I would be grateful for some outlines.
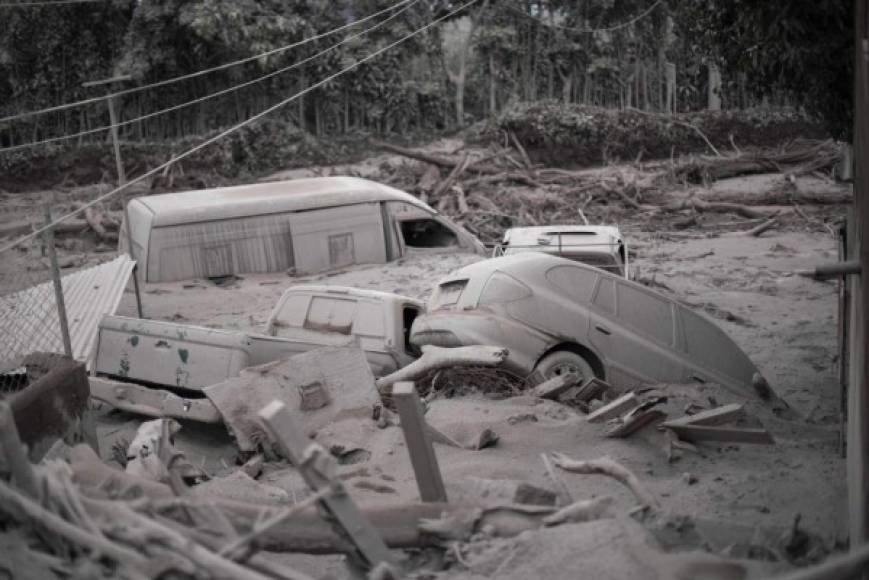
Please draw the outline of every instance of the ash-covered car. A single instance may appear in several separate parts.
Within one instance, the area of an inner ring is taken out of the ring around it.
[[[559,256],[600,268],[628,278],[629,274],[627,246],[619,229],[614,226],[588,225],[554,225],[510,228],[506,231],[502,242],[494,248],[493,257],[530,252],[540,252]]]
[[[526,374],[536,370],[546,378],[569,372],[602,379],[622,390],[651,382],[716,382],[743,395],[770,396],[770,389],[752,361],[716,324],[673,299],[617,275],[566,259],[539,253],[524,253],[485,260],[465,267],[441,280],[430,299],[427,314],[417,318],[411,329],[411,342],[419,346],[428,344],[450,347],[480,344],[506,347],[509,351],[507,366],[515,372]]]

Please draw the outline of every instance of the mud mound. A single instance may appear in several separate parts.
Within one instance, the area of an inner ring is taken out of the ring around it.
[[[698,130],[717,148],[732,151],[731,137],[739,148],[778,146],[798,137],[821,138],[825,136],[822,128],[796,113],[753,110],[678,114],[671,116],[634,110],[614,110],[548,101],[519,104],[505,111],[496,122],[481,133],[483,140],[501,140],[505,131],[515,134],[534,162],[569,167],[581,167],[613,162],[667,157],[692,152],[710,152]]]

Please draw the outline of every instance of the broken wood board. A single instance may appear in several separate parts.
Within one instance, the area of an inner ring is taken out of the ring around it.
[[[709,441],[756,444],[775,444],[774,438],[766,429],[726,427],[706,425],[669,425],[667,428],[675,432],[680,438],[690,442]]]
[[[629,392],[598,409],[587,416],[586,420],[593,423],[606,421],[619,416],[628,410],[634,408],[638,405],[638,400],[636,396],[633,392]]]
[[[539,398],[548,399],[556,399],[560,395],[572,387],[577,383],[579,376],[575,374],[569,373],[570,374],[557,375],[537,385],[533,391],[533,395]]]
[[[669,428],[674,426],[695,425],[716,425],[728,422],[739,418],[743,416],[744,409],[742,404],[730,404],[699,412],[693,415],[689,415],[664,422],[659,426],[662,428]]]
[[[422,501],[429,502],[447,502],[447,497],[441,473],[431,440],[429,436],[427,426],[418,394],[412,382],[398,382],[393,385],[392,395],[401,420],[401,426]]]
[[[330,423],[345,417],[371,418],[374,407],[380,403],[371,370],[363,351],[357,347],[324,347],[258,366],[242,370],[239,376],[204,389],[205,394],[214,405],[242,451],[254,451],[259,443],[267,440],[257,416],[258,411],[274,400],[281,401],[299,422],[299,427],[308,436]]]
[[[319,444],[311,442],[301,429],[298,416],[291,413],[284,403],[274,400],[257,413],[265,426],[272,441],[297,468],[311,490],[316,493],[326,493],[319,501],[320,505],[343,530],[346,535],[371,568],[381,564],[394,565],[393,557],[385,543],[369,520],[364,516],[354,501],[346,492],[340,479],[334,477],[336,461]],[[418,431],[422,434],[422,426],[417,424]]]
[[[612,387],[607,383],[595,377],[592,377],[583,383],[576,393],[569,399],[588,402],[594,399],[604,399],[605,394],[612,391]]]
[[[661,419],[666,418],[666,413],[660,410],[654,409],[646,409],[629,412],[622,420],[622,423],[613,427],[606,432],[606,437],[618,437],[616,438],[626,437]]]
[[[104,402],[117,409],[154,418],[165,418],[186,419],[206,423],[221,423],[221,416],[214,404],[208,398],[185,398],[164,390],[147,387],[133,383],[114,381],[100,377],[89,377],[91,397]]]

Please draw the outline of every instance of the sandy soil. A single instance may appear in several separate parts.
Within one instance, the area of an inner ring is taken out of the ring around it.
[[[479,537],[446,556],[447,568],[438,576],[472,578],[574,577],[578,568],[601,578],[673,577],[678,566],[661,553],[662,546],[676,553],[706,548],[713,553],[745,556],[748,544],[781,551],[781,539],[798,513],[819,557],[843,543],[847,521],[844,463],[839,450],[840,397],[837,374],[837,284],[808,280],[794,272],[837,259],[836,242],[825,229],[793,221],[760,237],[715,234],[704,228],[676,232],[630,216],[620,226],[632,249],[632,265],[638,278],[710,315],[740,344],[795,413],[786,420],[753,402],[748,411],[776,437],[775,446],[703,444],[699,454],[686,453],[674,464],[667,461],[661,434],[649,428],[627,439],[606,439],[601,425],[588,424],[581,414],[559,404],[522,397],[497,401],[478,396],[434,401],[427,416],[432,425],[455,437],[468,436],[488,426],[501,437],[496,447],[474,452],[437,445],[438,457],[451,501],[484,502],[493,485],[484,480],[516,480],[555,490],[539,455],[556,450],[581,460],[608,455],[634,471],[662,503],[662,519],[640,523],[626,516],[636,502],[626,489],[606,477],[562,474],[573,499],[614,496],[608,520],[526,533],[510,541]],[[281,293],[288,285],[308,283],[359,286],[426,298],[439,277],[481,257],[434,252],[413,255],[392,264],[356,267],[314,276],[291,278],[284,274],[248,275],[230,286],[218,287],[207,281],[149,284],[143,288],[144,315],[151,318],[229,329],[260,330]],[[318,434],[318,439],[352,441],[371,454],[366,462],[338,467],[352,496],[361,504],[398,503],[419,498],[400,428],[377,429],[373,422],[342,421]],[[235,447],[223,428],[184,424],[178,443],[192,461],[214,476],[224,476],[234,472]],[[736,400],[716,387],[690,388],[670,385],[658,387],[671,397],[666,410],[677,417],[690,402],[706,407]],[[103,456],[109,460],[113,443],[130,439],[141,420],[131,415],[103,410],[98,428]],[[341,556],[284,555],[276,558],[318,578],[346,578]],[[268,465],[259,481],[298,499],[308,493],[296,472],[282,464]],[[750,190],[762,177],[715,185],[729,191]],[[786,566],[755,561],[749,566],[752,578]],[[117,314],[136,316],[135,299],[127,291]],[[810,208],[814,215],[829,216],[842,208]],[[370,167],[389,160],[376,159]]]

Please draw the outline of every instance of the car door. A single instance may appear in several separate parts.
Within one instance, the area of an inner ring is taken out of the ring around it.
[[[759,371],[742,349],[720,328],[711,321],[679,304],[677,310],[682,332],[682,343],[679,348],[684,354],[685,359],[683,381],[688,382],[716,382],[753,392],[751,387],[753,375]]]
[[[511,316],[531,327],[562,340],[567,339],[585,344],[588,328],[587,308],[598,274],[590,268],[583,268],[568,264],[555,266],[547,270],[545,275],[548,285],[539,285],[534,288],[534,297],[510,303],[508,309]]]
[[[617,382],[635,381],[680,381],[683,376],[683,364],[681,356],[674,350],[676,342],[675,310],[673,302],[635,285],[609,277],[602,277],[593,304],[594,317],[589,326],[590,340],[604,354]],[[609,293],[614,289],[615,295]]]

